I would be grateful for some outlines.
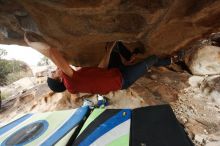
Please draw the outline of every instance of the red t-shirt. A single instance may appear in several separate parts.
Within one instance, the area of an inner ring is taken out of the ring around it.
[[[122,87],[122,75],[118,68],[105,69],[101,68],[93,67],[86,67],[82,68],[80,70],[74,71],[72,79],[63,73],[63,76],[62,76],[64,84],[68,91],[74,94],[79,92],[84,93],[101,94],[105,94],[111,91],[113,91],[120,90]]]

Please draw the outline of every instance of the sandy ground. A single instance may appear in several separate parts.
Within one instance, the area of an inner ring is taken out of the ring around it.
[[[110,93],[104,96],[110,99],[110,105],[106,108],[135,108],[143,106],[165,104],[169,103],[172,107],[178,120],[184,125],[186,131],[196,146],[220,146],[220,87],[219,83],[220,76],[193,76],[182,70],[177,70],[173,71],[173,68],[169,69],[165,68],[160,68],[158,69],[153,69],[143,77],[138,80],[133,86],[128,89]],[[63,93],[55,94],[48,89],[46,85],[42,84],[42,85],[35,87],[28,91],[8,100],[3,102],[3,108],[0,114],[0,125],[3,125],[15,117],[19,115],[31,112],[43,112],[76,108],[82,105],[82,98],[88,98],[95,103],[97,100],[97,95],[80,94],[76,96],[71,95],[67,92]],[[80,97],[76,103],[76,97]]]

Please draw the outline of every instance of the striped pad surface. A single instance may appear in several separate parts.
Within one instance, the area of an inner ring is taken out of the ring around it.
[[[53,145],[62,146],[66,145],[72,135],[78,126],[78,125],[85,117],[88,111],[88,107],[82,107],[77,109],[71,110],[58,111],[42,113],[28,114],[0,128],[0,145],[2,146],[21,145],[30,146],[34,146],[39,145],[46,146]]]
[[[131,115],[131,110],[129,109],[95,109],[90,115],[84,124],[80,132],[72,145],[75,146],[86,146],[90,145],[103,146],[129,146],[130,133]]]

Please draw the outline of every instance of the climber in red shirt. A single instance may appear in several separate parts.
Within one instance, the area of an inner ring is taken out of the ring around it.
[[[141,62],[134,64],[130,63],[134,60],[131,59],[133,55],[131,54],[121,42],[114,42],[111,46],[106,48],[106,53],[98,66],[99,67],[71,67],[67,61],[56,48],[53,48],[46,43],[40,36],[34,33],[30,32],[25,32],[24,39],[27,44],[52,60],[57,67],[57,71],[53,72],[51,77],[48,77],[48,80],[47,80],[49,88],[55,92],[62,92],[67,89],[70,93],[86,93],[101,94],[105,94],[111,91],[114,91],[122,89],[126,89],[145,73],[145,71],[154,65],[159,66],[163,66],[171,64],[171,58],[160,59],[154,55],[147,58]],[[127,65],[124,65],[125,60],[122,63],[122,59],[127,60]]]

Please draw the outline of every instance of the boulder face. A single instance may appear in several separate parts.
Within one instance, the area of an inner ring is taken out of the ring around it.
[[[182,1],[178,0],[110,0],[46,0],[42,1],[36,0],[24,0],[20,1],[10,0],[0,0],[0,43],[9,44],[17,43],[15,44],[25,45],[23,38],[24,31],[32,31],[41,35],[47,40],[49,44],[61,50],[67,59],[76,65],[89,66],[98,64],[105,51],[104,47],[106,42],[110,41],[121,40],[129,46],[131,50],[136,46],[143,44],[146,49],[144,57],[150,54],[165,55],[169,54],[181,48],[184,48],[193,41],[206,36],[213,32],[219,31],[220,25],[220,1],[216,0],[186,0]]]
[[[191,57],[189,61],[186,61],[186,65],[187,64],[189,68],[192,73],[192,74],[197,75],[213,75],[220,74],[220,47],[212,46],[204,46],[201,48],[199,48],[194,51],[191,55]]]

